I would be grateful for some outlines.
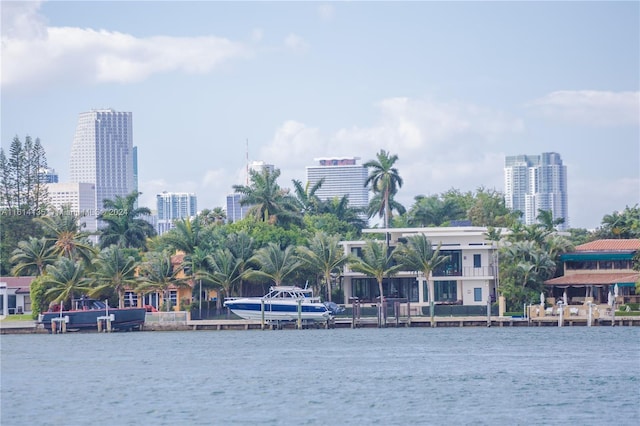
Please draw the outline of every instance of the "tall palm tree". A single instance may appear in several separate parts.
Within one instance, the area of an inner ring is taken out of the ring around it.
[[[384,226],[388,229],[391,213],[391,198],[403,184],[403,181],[394,165],[398,159],[398,155],[390,155],[386,150],[381,150],[376,154],[377,160],[370,160],[363,165],[365,168],[370,169],[369,174],[365,182],[365,186],[370,186],[374,193],[381,194],[381,207],[384,211]]]
[[[255,263],[259,269],[246,272],[247,278],[261,280],[273,281],[276,286],[281,285],[286,278],[294,273],[300,267],[302,263],[295,254],[295,250],[293,246],[288,246],[283,251],[277,243],[269,243],[268,245],[257,250],[250,260],[251,263]]]
[[[241,185],[233,185],[235,192],[244,195],[239,203],[243,206],[251,206],[248,214],[252,215],[258,220],[270,223],[301,223],[300,213],[297,211],[295,198],[277,184],[277,179],[281,173],[279,169],[275,169],[272,173],[269,169],[265,168],[259,173],[253,170],[250,171],[250,177],[251,183],[249,186]]]
[[[389,223],[391,223],[392,217],[392,213],[395,209],[400,216],[406,213],[406,210],[404,206],[398,202],[395,201],[393,194],[389,196],[388,202],[384,202],[383,194],[378,193],[373,196],[369,203],[367,212],[369,217],[375,216],[376,214],[380,217],[384,216]]]
[[[106,199],[103,202],[104,211],[97,218],[107,224],[100,231],[99,244],[101,249],[112,245],[116,245],[120,247],[135,248],[146,250],[147,247],[146,242],[147,238],[153,237],[156,233],[152,225],[140,216],[151,216],[150,208],[144,207],[136,207],[140,192],[134,191],[124,197],[117,195],[114,200]]]
[[[198,215],[198,219],[203,227],[210,225],[215,225],[224,223],[227,217],[226,213],[222,207],[216,207],[213,209],[203,209]]]
[[[43,274],[47,265],[53,264],[58,258],[53,251],[53,245],[45,238],[39,238],[31,237],[26,241],[20,241],[17,248],[14,250],[10,259],[11,264],[15,265],[12,269],[11,273],[16,276],[26,273],[30,275],[34,275],[39,276]]]
[[[89,234],[85,232],[81,231],[82,226],[79,222],[79,217],[71,212],[69,207],[65,206],[59,211],[47,216],[40,216],[33,219],[43,227],[47,241],[53,243],[53,254],[60,256],[64,256],[70,259],[83,261],[86,265],[90,265],[92,259],[95,254],[95,250],[88,239]]]
[[[163,302],[168,312],[169,310],[169,293],[172,288],[187,288],[191,286],[184,280],[179,277],[182,270],[182,266],[174,266],[170,253],[166,251],[161,253],[154,252],[148,253],[147,258],[140,266],[141,285],[137,288],[144,293],[155,292],[153,291],[161,292],[163,296]]]
[[[124,296],[127,289],[134,290],[139,282],[136,273],[139,264],[133,256],[129,256],[122,247],[116,246],[111,246],[103,249],[93,261],[95,268],[95,272],[91,275],[95,283],[95,287],[91,293],[98,294],[108,289],[115,291],[118,296],[118,303],[120,308],[124,308]]]
[[[381,320],[383,316],[384,293],[383,288],[383,281],[385,277],[391,277],[401,270],[401,264],[394,264],[393,257],[388,248],[376,241],[368,241],[362,249],[362,258],[350,258],[349,265],[352,271],[363,273],[368,276],[375,278],[378,284],[380,296],[379,313],[379,321],[378,326],[382,325]]]
[[[340,239],[338,236],[330,236],[322,232],[317,232],[311,240],[308,247],[302,246],[298,247],[298,255],[302,262],[310,267],[313,271],[321,276],[327,289],[328,296],[328,300],[331,301],[331,282],[332,274],[340,271],[343,266],[348,262],[349,258],[344,253],[344,249],[339,245]]]
[[[403,270],[412,271],[416,271],[422,274],[426,281],[429,294],[428,297],[430,304],[430,315],[432,319],[434,315],[434,300],[431,288],[429,285],[429,277],[432,271],[441,265],[449,261],[450,256],[440,255],[440,243],[434,251],[431,241],[423,234],[419,234],[408,237],[406,243],[399,244],[394,251],[394,256],[401,266]]]
[[[42,284],[49,289],[44,293],[47,300],[57,303],[68,301],[68,307],[73,308],[72,304],[74,296],[91,291],[91,280],[87,276],[83,262],[79,261],[74,261],[66,257],[61,257],[55,264],[46,266],[46,272],[42,277]]]

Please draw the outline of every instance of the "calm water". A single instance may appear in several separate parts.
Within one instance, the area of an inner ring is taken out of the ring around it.
[[[384,425],[463,424],[485,425],[547,424],[616,425],[636,424],[640,411],[640,327],[544,328],[339,329],[325,330],[145,332],[102,334],[30,335],[1,335],[1,425],[105,425],[306,424],[313,425],[374,424]]]

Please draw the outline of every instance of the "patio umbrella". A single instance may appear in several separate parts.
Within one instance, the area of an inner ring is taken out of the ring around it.
[[[617,298],[619,293],[618,284],[616,283],[614,287],[614,297]]]
[[[563,304],[566,305],[567,305],[567,296],[566,289],[563,294]]]
[[[613,300],[612,293],[610,292],[608,292],[608,305],[611,306],[613,305]]]
[[[545,301],[544,294],[542,291],[540,294],[540,303],[543,304],[544,304]]]

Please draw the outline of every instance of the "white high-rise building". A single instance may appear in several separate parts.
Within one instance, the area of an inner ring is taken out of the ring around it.
[[[100,109],[80,113],[71,151],[70,170],[70,181],[74,183],[91,183],[95,185],[96,195],[94,210],[99,211],[103,208],[103,200],[108,199],[114,200],[117,195],[124,197],[136,189],[136,183],[134,177],[134,156],[133,147],[132,112],[119,112],[112,109]]]
[[[505,180],[505,206],[514,211],[519,211],[523,212],[522,222],[527,225],[535,224],[540,210],[551,211],[554,219],[564,218],[565,222],[558,226],[558,230],[565,230],[569,228],[567,184],[567,170],[558,153],[549,152],[538,155],[526,155],[506,156],[504,172]]]
[[[65,207],[69,207],[69,213],[75,215],[79,216],[79,223],[82,227],[82,231],[92,233],[97,230],[95,191],[95,185],[91,183],[48,183],[47,187],[50,203],[56,210],[60,211]]]
[[[182,193],[170,192],[165,192],[156,195],[157,207],[157,222],[156,229],[158,234],[161,235],[174,227],[174,220],[190,217],[195,217],[197,214],[197,198],[195,194],[183,192]]]
[[[349,200],[349,206],[355,208],[367,208],[369,200],[369,192],[365,185],[368,174],[367,168],[362,165],[357,164],[358,157],[329,157],[314,159],[319,165],[306,167],[307,181],[310,188],[324,178],[322,186],[316,191],[316,195],[322,200],[326,200],[347,195]]]

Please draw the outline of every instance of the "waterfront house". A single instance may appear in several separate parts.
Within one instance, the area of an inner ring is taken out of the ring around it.
[[[574,251],[560,255],[563,266],[563,276],[544,281],[551,299],[551,303],[567,294],[567,303],[572,304],[581,304],[589,300],[595,303],[604,304],[608,303],[608,294],[614,292],[614,287],[618,285],[618,299],[615,303],[640,303],[640,296],[636,292],[635,283],[640,280],[640,272],[633,270],[633,258],[640,249],[640,239],[602,239],[576,246]]]
[[[0,277],[0,315],[27,314],[31,314],[32,308],[31,309],[30,286],[35,278],[34,276],[23,276],[19,277]]]
[[[384,295],[387,300],[396,299],[409,302],[414,313],[426,312],[423,308],[430,306],[429,294],[433,295],[434,305],[461,305],[486,309],[486,303],[496,301],[498,278],[497,242],[488,240],[486,227],[461,226],[453,227],[366,229],[363,233],[388,235],[390,251],[411,235],[424,234],[431,242],[435,250],[440,244],[440,254],[450,256],[449,261],[432,271],[429,277],[423,277],[422,273],[405,271],[399,273],[393,277],[384,279],[383,286]],[[350,307],[356,299],[359,303],[374,304],[380,299],[377,281],[363,274],[351,271],[347,264],[342,275],[342,286],[345,304]],[[360,256],[366,241],[341,241],[345,254]]]

